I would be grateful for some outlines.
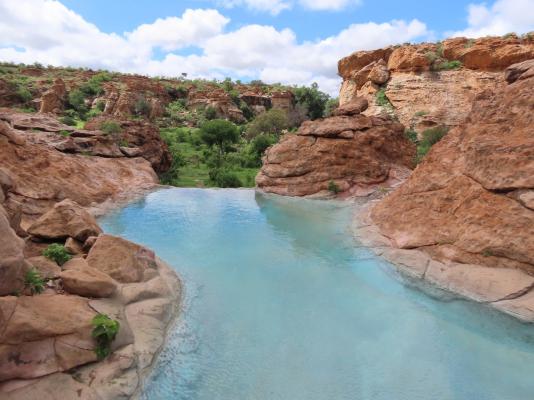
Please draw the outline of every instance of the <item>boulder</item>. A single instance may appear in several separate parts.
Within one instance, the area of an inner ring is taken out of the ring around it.
[[[331,189],[333,185],[337,186],[337,191],[355,195],[369,194],[380,186],[390,186],[398,183],[397,179],[407,174],[412,165],[416,147],[404,136],[404,129],[401,125],[390,120],[356,114],[351,116],[344,115],[303,123],[297,133],[285,135],[278,143],[267,150],[263,160],[263,165],[256,179],[257,186],[264,191],[283,195],[298,196],[327,196],[332,194]],[[365,102],[363,101],[348,107],[351,113],[364,108]]]
[[[346,103],[339,107],[333,112],[334,116],[351,116],[359,114],[366,110],[368,107],[368,101],[363,98],[359,97],[347,103]]]
[[[15,232],[11,227],[7,214],[2,205],[0,205],[0,292],[0,296],[16,293],[22,289],[24,284],[24,275],[29,267],[25,261],[23,252],[24,246],[24,241],[17,236]]]
[[[77,258],[74,264],[72,263],[59,275],[62,281],[64,289],[69,293],[87,297],[92,297],[96,298],[109,297],[113,295],[117,289],[117,285],[110,276],[94,268],[91,268],[83,258]]]
[[[371,70],[368,75],[368,79],[374,83],[378,85],[382,85],[386,83],[389,79],[390,75],[386,62],[382,59],[374,64]]]
[[[70,254],[75,255],[83,254],[84,253],[83,246],[84,243],[70,237],[66,240],[65,244],[65,248]]]
[[[144,278],[145,270],[156,268],[155,256],[152,251],[144,247],[121,238],[109,235],[100,235],[89,252],[87,259],[89,266],[107,274],[117,281],[123,283],[141,282]]]
[[[43,256],[36,256],[27,259],[28,264],[32,267],[36,268],[37,270],[44,279],[54,279],[58,278],[61,272],[61,268],[59,267],[57,263]]]
[[[57,78],[52,86],[42,95],[41,100],[40,108],[39,113],[58,113],[62,111],[66,97],[66,89],[64,81],[60,78]]]
[[[70,199],[66,199],[54,205],[52,209],[43,215],[29,227],[28,232],[32,235],[40,238],[52,240],[71,237],[83,242],[89,237],[99,235],[102,231],[93,216],[82,207]]]
[[[77,296],[69,296],[53,294],[43,294],[38,296],[0,297],[0,319],[4,328],[0,334],[0,381],[17,378],[28,379],[68,370],[76,366],[95,361],[94,342],[91,336],[91,320],[97,313],[88,306],[87,300]]]

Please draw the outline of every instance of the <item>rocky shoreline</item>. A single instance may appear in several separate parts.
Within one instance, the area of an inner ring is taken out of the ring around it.
[[[451,262],[441,262],[433,258],[429,254],[417,249],[400,249],[394,246],[391,239],[382,234],[379,227],[374,223],[370,215],[371,208],[378,200],[374,200],[361,207],[354,213],[352,227],[355,240],[392,264],[400,274],[412,280],[426,283],[433,287],[443,290],[465,299],[486,305],[526,323],[534,323],[534,277],[521,270]]]

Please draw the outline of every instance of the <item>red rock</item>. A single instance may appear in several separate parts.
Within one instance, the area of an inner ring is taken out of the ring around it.
[[[40,110],[38,111],[41,113],[58,113],[62,111],[66,97],[66,89],[64,81],[60,78],[57,78],[51,88],[44,93],[41,98]]]
[[[482,92],[477,98],[467,121],[452,131],[440,142],[434,146],[423,162],[403,186],[388,196],[372,209],[372,218],[382,232],[401,248],[421,248],[435,257],[462,263],[515,268],[521,268],[530,273],[534,272],[534,211],[519,199],[519,195],[534,188],[534,139],[532,135],[534,95],[532,91],[534,76],[517,81],[502,90]]]

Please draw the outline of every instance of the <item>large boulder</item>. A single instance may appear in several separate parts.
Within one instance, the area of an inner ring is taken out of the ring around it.
[[[534,65],[529,71],[522,66],[512,67],[524,70],[521,74],[517,74],[517,81],[501,90],[483,92],[477,98],[466,122],[452,131],[440,142],[434,146],[423,162],[401,188],[389,195],[373,208],[371,215],[383,234],[391,239],[395,246],[402,248],[420,248],[441,260],[500,267],[520,268],[534,273],[534,211],[529,205],[529,200],[534,192],[534,137],[531,130],[534,125],[534,94],[532,90],[534,83]],[[519,79],[525,73],[527,78]]]
[[[117,289],[117,285],[109,275],[89,266],[84,258],[77,258],[68,262],[64,266],[64,270],[59,275],[62,281],[63,287],[69,293],[86,297],[103,298],[112,296]]]
[[[88,300],[77,296],[70,296],[51,294],[45,294],[37,296],[0,297],[0,324],[3,328],[0,334],[0,381],[18,378],[26,379],[39,377],[56,372],[68,370],[76,366],[95,361],[94,342],[91,336],[91,320],[97,313],[88,306]]]
[[[24,241],[16,235],[15,231],[11,228],[7,213],[0,204],[0,296],[16,293],[22,289],[24,284],[24,275],[28,268],[28,266],[24,259],[23,248],[24,250]]]
[[[82,207],[70,199],[66,199],[54,205],[52,209],[43,215],[29,227],[28,232],[34,236],[45,239],[63,239],[71,237],[83,242],[89,237],[99,235],[102,231],[93,216]]]
[[[123,283],[128,283],[139,282],[144,279],[146,271],[152,269],[156,268],[156,264],[154,252],[144,247],[121,238],[109,235],[100,235],[89,252],[87,259],[89,266],[107,274],[117,281]]]
[[[289,134],[283,137],[278,144],[268,149],[264,158],[264,163],[256,179],[258,187],[267,192],[295,196],[327,196],[335,186],[339,191],[354,195],[367,194],[379,186],[383,187],[398,183],[398,178],[407,173],[412,165],[416,147],[404,136],[404,126],[390,120],[357,114],[366,108],[366,101],[351,103],[339,109],[336,116],[322,120],[304,122],[296,134]]]

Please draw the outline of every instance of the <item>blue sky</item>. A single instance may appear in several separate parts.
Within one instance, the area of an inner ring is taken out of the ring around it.
[[[80,1],[70,0],[0,0],[0,60],[18,62],[91,67],[150,75],[178,76],[184,71],[191,77],[222,79],[227,76],[241,80],[261,79],[269,83],[304,84],[318,82],[322,89],[333,95],[337,92],[340,81],[337,75],[337,60],[355,51],[372,49],[398,43],[440,40],[451,35],[475,37],[490,35],[502,35],[509,32],[523,33],[534,30],[534,0],[488,0],[482,3],[475,0],[430,1],[322,0],[154,0],[149,1],[103,0]]]

